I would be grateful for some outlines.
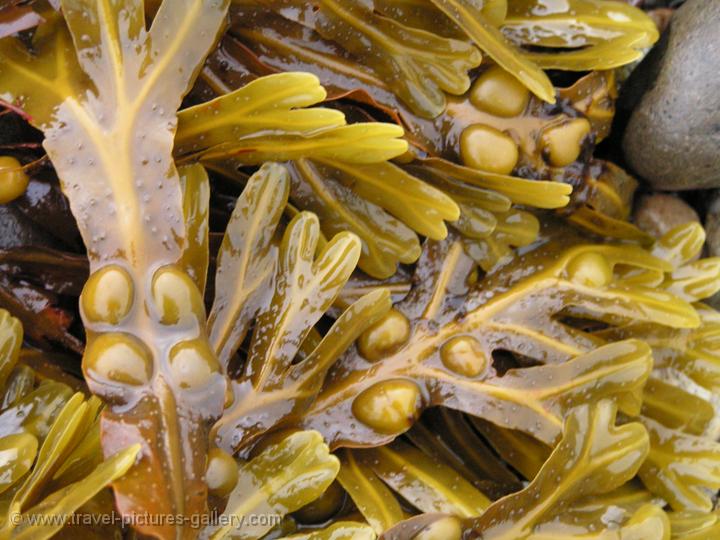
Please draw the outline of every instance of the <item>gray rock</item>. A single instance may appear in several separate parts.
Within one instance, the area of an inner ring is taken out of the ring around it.
[[[700,222],[699,217],[694,209],[679,197],[663,193],[656,193],[642,196],[636,204],[633,220],[638,227],[655,238],[659,238],[672,229],[689,222]]]
[[[709,256],[720,256],[720,191],[714,191],[708,197],[709,201],[704,226],[706,233],[706,245]]]
[[[623,98],[625,106],[631,103],[635,105],[624,135],[623,148],[628,163],[639,175],[660,190],[679,190],[720,187],[720,0],[688,0],[673,16],[669,29],[664,32],[661,39],[630,77]]]

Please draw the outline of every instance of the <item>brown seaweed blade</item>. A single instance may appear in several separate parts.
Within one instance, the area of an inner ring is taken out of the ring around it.
[[[615,427],[615,407],[606,400],[594,405],[582,405],[572,410],[565,423],[562,439],[535,478],[525,489],[497,501],[480,517],[468,522],[468,538],[480,538],[488,540],[513,540],[551,538],[573,538],[580,527],[574,523],[562,524],[562,516],[569,506],[585,495],[595,495],[608,492],[629,480],[637,471],[648,451],[648,435],[638,422]],[[669,530],[669,524],[662,510],[652,504],[641,508],[623,527],[628,538],[665,538]]]
[[[571,0],[553,10],[545,10],[537,0],[518,0],[510,3],[507,16],[503,23],[502,32],[516,44],[545,48],[540,52],[527,53],[526,57],[544,69],[557,69],[583,71],[588,70],[606,70],[627,64],[643,56],[642,49],[650,46],[659,38],[658,30],[653,21],[637,8],[625,3],[610,2],[603,0]],[[538,29],[550,30],[545,32]]]
[[[333,0],[320,0],[318,14],[314,26],[320,34],[337,42],[373,68],[380,77],[386,81],[403,100],[416,108],[423,116],[434,117],[442,111],[445,105],[445,91],[452,94],[463,94],[471,84],[466,71],[480,64],[481,56],[469,43],[440,37],[435,34],[407,27],[394,20],[377,15],[363,1],[347,0],[340,2]]]
[[[201,537],[208,540],[220,540],[228,538],[238,538],[252,540],[264,537],[273,527],[274,523],[271,518],[277,518],[294,511],[321,495],[334,479],[339,469],[338,459],[330,453],[319,432],[303,431],[294,433],[269,446],[251,460],[238,464],[236,484],[229,496],[225,509],[219,520],[203,529]]]
[[[526,58],[507,41],[499,30],[495,28],[478,7],[476,2],[465,0],[432,0],[434,5],[459,26],[476,45],[497,63],[519,80],[535,94],[543,100],[551,103],[555,102],[554,90],[549,79],[542,69]]]
[[[604,339],[624,339],[632,337],[646,341],[653,348],[654,368],[644,392],[641,420],[650,434],[651,450],[638,475],[652,493],[663,498],[675,511],[706,512],[712,509],[711,493],[720,487],[720,445],[716,442],[720,429],[720,416],[716,396],[720,367],[717,360],[720,323],[717,312],[697,301],[714,294],[720,287],[720,258],[695,259],[704,245],[705,233],[698,223],[689,223],[673,229],[660,238],[653,248],[654,254],[671,262],[672,268],[665,276],[639,275],[634,279],[649,282],[655,280],[660,288],[668,290],[694,304],[701,322],[697,328],[671,329],[655,323],[632,323],[596,332]]]
[[[43,381],[32,369],[22,363],[20,352],[22,330],[19,321],[0,309],[0,451],[3,457],[0,467],[0,538],[44,540],[51,537],[63,528],[65,519],[105,489],[108,484],[121,476],[133,465],[141,445],[135,445],[120,451],[103,462],[99,433],[100,400],[95,397],[85,400],[81,393],[73,394],[65,384],[47,379]]]
[[[238,201],[221,249],[215,302],[211,313],[210,336],[224,366],[237,350],[251,323],[255,319],[248,356],[240,377],[231,383],[232,399],[213,429],[214,439],[219,446],[232,452],[246,447],[277,424],[301,415],[319,392],[329,367],[357,336],[386,313],[390,304],[388,292],[383,290],[370,292],[352,304],[299,363],[293,361],[318,321],[335,300],[356,266],[360,253],[360,243],[357,237],[347,232],[338,234],[318,251],[319,225],[314,213],[300,212],[288,225],[279,246],[272,244],[273,235],[288,193],[288,175],[286,169],[276,164],[268,164],[252,176]]]
[[[239,180],[236,168],[240,165],[258,165],[267,160],[280,161],[291,159],[291,201],[300,208],[313,211],[320,217],[324,233],[329,236],[345,231],[356,233],[363,242],[360,267],[376,276],[385,278],[395,272],[398,262],[413,263],[419,255],[420,249],[417,233],[440,239],[447,234],[445,222],[457,219],[459,212],[456,204],[442,192],[419,180],[387,160],[406,151],[408,143],[397,138],[403,130],[393,124],[363,123],[347,125],[344,114],[337,110],[312,106],[325,98],[326,93],[316,77],[307,73],[281,73],[258,78],[234,91],[220,89],[225,93],[211,101],[180,111],[175,151],[176,158],[184,161],[199,156],[208,167]]]
[[[204,334],[204,312],[199,291],[182,262],[186,234],[180,181],[172,159],[176,111],[223,22],[228,2],[213,0],[170,0],[161,6],[150,29],[146,30],[142,1],[118,3],[69,0],[61,2],[64,21],[51,13],[53,20],[39,29],[34,38],[35,56],[31,56],[17,40],[4,40],[0,46],[3,93],[24,109],[47,136],[44,145],[58,173],[88,250],[92,273],[80,301],[89,337],[83,364],[88,384],[111,405],[103,413],[103,448],[108,455],[136,441],[143,444],[142,459],[129,475],[116,484],[117,502],[122,512],[145,511],[178,514],[195,514],[205,512],[205,451],[207,422],[221,413],[225,383]],[[194,536],[184,525],[149,525],[140,527],[145,533],[166,538]]]
[[[671,327],[694,328],[700,321],[691,305],[672,294],[634,284],[622,275],[614,275],[613,268],[620,265],[663,272],[670,266],[637,247],[580,245],[563,252],[557,247],[530,260],[519,260],[488,277],[470,295],[467,281],[474,266],[455,237],[440,243],[429,242],[417,268],[416,281],[421,284],[380,322],[370,328],[332,369],[325,387],[303,421],[303,425],[323,432],[332,446],[373,446],[385,443],[409,428],[422,409],[441,404],[483,417],[502,426],[524,431],[550,444],[559,436],[563,415],[573,405],[594,397],[615,396],[625,413],[638,414],[640,405],[640,392],[651,367],[650,350],[643,342],[630,340],[598,348],[604,342],[559,320],[562,311],[573,305],[584,307],[589,320],[644,320]],[[493,353],[502,349],[546,365],[513,369],[500,376],[493,365]]]

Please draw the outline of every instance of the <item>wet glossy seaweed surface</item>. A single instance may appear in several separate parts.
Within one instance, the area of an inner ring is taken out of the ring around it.
[[[0,253],[0,539],[83,538],[389,540],[710,539],[720,532],[715,502],[720,483],[720,315],[703,301],[720,289],[720,260],[701,256],[706,234],[698,223],[686,223],[655,239],[628,221],[637,182],[618,165],[594,156],[594,147],[611,133],[618,91],[632,66],[659,37],[654,21],[631,3],[608,0],[58,0],[35,0],[0,7],[0,222],[6,222]],[[36,517],[103,515],[115,511],[129,523],[81,524]]]

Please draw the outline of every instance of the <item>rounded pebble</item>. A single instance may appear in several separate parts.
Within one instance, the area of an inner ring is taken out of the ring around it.
[[[675,227],[691,222],[700,222],[699,216],[695,210],[679,197],[673,195],[661,193],[655,193],[648,195],[642,196],[637,204],[633,219],[638,227],[655,238],[659,238]]]
[[[620,117],[630,117],[623,135],[623,151],[629,167],[657,190],[694,190],[720,187],[720,70],[718,64],[720,44],[720,4],[717,0],[688,0],[673,12],[670,26],[623,86],[618,113]]]

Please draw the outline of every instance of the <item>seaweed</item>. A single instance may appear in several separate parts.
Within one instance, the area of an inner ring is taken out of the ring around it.
[[[332,445],[374,445],[384,443],[408,429],[423,408],[440,404],[477,415],[508,428],[521,429],[549,444],[557,441],[564,413],[574,404],[574,396],[615,396],[633,415],[639,412],[641,388],[651,369],[650,349],[640,341],[617,342],[603,347],[604,342],[557,319],[573,305],[582,306],[583,316],[605,322],[614,318],[649,322],[672,328],[693,328],[699,324],[699,317],[690,304],[669,292],[656,290],[633,283],[630,277],[615,274],[612,268],[628,267],[662,275],[671,265],[638,247],[582,244],[563,251],[561,246],[533,256],[532,252],[486,278],[474,292],[467,280],[474,268],[459,239],[453,237],[440,243],[429,242],[416,270],[416,282],[424,285],[415,289],[333,366],[327,384],[305,417],[303,425],[322,431]],[[503,349],[544,364],[520,368],[501,374],[494,368],[493,353]],[[385,413],[390,406],[397,412],[393,416]],[[338,418],[355,418],[361,422],[342,421]]]
[[[140,445],[129,446],[104,460],[100,446],[99,419],[101,404],[97,398],[85,399],[82,393],[75,393],[65,384],[49,379],[41,380],[32,369],[19,362],[22,339],[22,328],[18,320],[12,317],[4,310],[0,310],[0,385],[2,392],[0,447],[3,457],[1,470],[0,497],[2,508],[0,515],[0,537],[9,539],[20,538],[48,538],[62,529],[72,513],[99,494],[112,482],[123,475],[133,464],[140,449]]]
[[[633,477],[648,452],[648,435],[638,422],[615,427],[615,407],[611,402],[601,401],[594,406],[584,405],[572,410],[566,419],[561,440],[531,483],[523,490],[496,501],[482,516],[472,521],[469,538],[515,539],[536,538],[574,538],[578,529],[593,530],[593,524],[573,520],[565,521],[568,508],[585,495],[606,493],[620,486]],[[642,505],[626,522],[621,524],[618,534],[630,538],[663,538],[669,534],[669,522],[663,511],[652,504]],[[602,530],[590,535],[600,538],[606,533]]]
[[[323,337],[314,343],[313,326],[331,305],[348,279],[358,260],[360,248],[358,239],[350,233],[340,233],[327,242],[318,253],[319,229],[316,216],[309,213],[299,213],[289,222],[279,246],[272,245],[273,233],[288,190],[288,172],[278,165],[265,165],[251,178],[238,201],[220,252],[215,300],[209,321],[210,336],[221,363],[226,365],[243,340],[252,319],[256,320],[243,371],[232,383],[225,410],[213,429],[214,438],[220,447],[232,452],[238,451],[281,422],[302,414],[320,390],[327,371],[332,363],[365,329],[379,319],[390,307],[387,291],[373,291],[356,301],[343,312]],[[307,353],[300,361],[294,361],[302,347]],[[247,287],[238,287],[246,281],[237,281],[240,276],[247,276]],[[242,238],[232,239],[233,232],[242,233]],[[264,282],[274,286],[263,287]]]
[[[0,452],[6,457],[0,477],[0,538],[100,538],[124,533],[117,527],[67,525],[72,513],[182,516],[182,520],[133,523],[134,535],[165,538],[410,539],[513,538],[704,538],[719,528],[713,495],[720,487],[717,339],[720,317],[702,302],[720,289],[720,262],[699,256],[705,237],[700,225],[682,225],[656,241],[628,222],[636,181],[618,166],[592,156],[595,145],[610,134],[622,66],[634,63],[659,36],[653,22],[635,7],[601,0],[570,0],[550,13],[533,1],[407,0],[163,0],[15,2],[0,11],[0,91],[5,114],[25,120],[43,133],[43,144],[12,140],[0,162],[0,202],[10,204],[51,237],[68,237],[58,244],[0,250],[0,302],[25,323],[25,351],[19,321],[0,310]],[[41,150],[46,151],[78,228],[53,182]],[[561,78],[553,70],[591,72]],[[37,514],[64,518],[46,522],[30,519]],[[40,182],[47,198],[36,202]]]

